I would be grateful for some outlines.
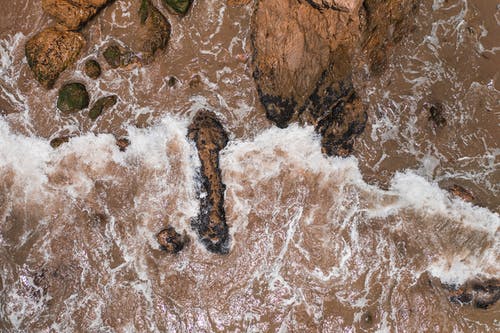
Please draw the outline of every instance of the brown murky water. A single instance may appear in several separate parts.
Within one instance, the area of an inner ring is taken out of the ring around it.
[[[117,0],[106,8],[82,30],[88,43],[76,65],[63,73],[53,90],[44,91],[33,78],[24,58],[24,44],[28,37],[48,25],[51,19],[42,13],[39,1],[0,1],[4,8],[0,24],[0,330],[7,332],[211,332],[215,331],[282,332],[364,332],[377,331],[494,332],[500,330],[500,304],[485,309],[449,302],[449,295],[438,283],[459,284],[472,277],[500,277],[499,201],[500,29],[500,10],[494,0],[423,1],[415,21],[415,31],[400,45],[393,48],[388,71],[376,79],[360,71],[355,80],[370,113],[370,125],[356,145],[356,158],[328,158],[320,153],[320,144],[312,129],[293,125],[283,130],[270,126],[258,102],[248,58],[250,53],[249,28],[253,5],[231,6],[219,1],[196,1],[186,18],[173,16],[156,3],[172,24],[172,39],[167,50],[157,55],[152,65],[131,69],[109,69],[100,52],[111,40],[133,45],[133,29],[129,24],[133,1]],[[189,220],[198,213],[195,175],[200,164],[194,147],[186,138],[187,124],[200,107],[214,110],[231,134],[231,142],[222,153],[221,166],[226,189],[226,213],[232,236],[231,254],[223,256],[207,253],[189,227]],[[92,123],[85,111],[72,116],[61,115],[54,105],[58,87],[71,79],[85,83],[93,99],[112,93],[120,96],[117,105]],[[179,254],[171,257],[160,250],[154,235],[168,223],[191,234],[191,243]],[[423,103],[442,103],[447,125],[439,129],[430,122]],[[473,191],[477,207],[454,198],[442,189],[457,183]],[[105,72],[96,82],[85,77],[82,71],[85,59],[98,58]],[[49,139],[61,135],[77,135],[55,151],[48,145]],[[127,135],[132,143],[124,153],[116,148],[114,136]],[[201,76],[199,85],[190,84],[195,74]],[[177,78],[176,86],[169,87],[170,76]]]

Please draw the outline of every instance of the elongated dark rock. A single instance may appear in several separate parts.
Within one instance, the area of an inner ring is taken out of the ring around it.
[[[188,129],[188,137],[195,142],[201,162],[201,167],[200,174],[201,178],[200,205],[200,213],[191,223],[192,227],[198,234],[201,241],[209,251],[222,254],[229,253],[230,243],[229,229],[226,221],[224,207],[224,199],[225,185],[223,184],[219,165],[219,152],[226,146],[228,139],[226,132],[214,113],[206,110],[201,110],[196,115]]]

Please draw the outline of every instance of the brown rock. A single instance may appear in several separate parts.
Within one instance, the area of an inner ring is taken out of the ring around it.
[[[81,27],[86,22],[92,18],[98,11],[102,7],[107,3],[107,0],[42,0],[42,6],[43,10],[53,17],[59,22],[71,30],[75,30]]]
[[[173,227],[169,226],[158,233],[157,240],[160,245],[161,249],[169,253],[174,254],[179,252],[183,249],[186,244],[188,240],[186,235],[182,236],[181,234],[177,233]]]
[[[44,87],[49,89],[52,88],[59,75],[69,66],[75,62],[82,47],[84,46],[85,42],[81,34],[74,32],[59,30],[55,28],[48,28],[34,36],[28,40],[25,46],[25,53],[28,64],[35,75],[35,77],[40,83]]]
[[[226,221],[224,207],[224,199],[225,185],[223,184],[219,165],[219,152],[226,146],[228,139],[226,132],[214,113],[206,110],[201,110],[196,115],[188,129],[188,137],[195,142],[201,162],[201,190],[207,195],[200,195],[200,212],[197,218],[192,221],[192,226],[197,232],[201,241],[209,251],[224,254],[228,253],[230,245],[229,229]]]
[[[429,113],[428,120],[432,122],[435,126],[440,127],[444,127],[446,124],[446,119],[444,115],[444,106],[440,103],[432,103],[434,104],[426,105]]]
[[[139,10],[140,24],[141,22],[140,28],[137,32],[138,37],[143,42],[139,50],[143,53],[143,60],[146,64],[151,61],[156,51],[164,49],[166,47],[170,37],[171,29],[171,25],[162,13],[152,4],[150,0],[141,0],[141,5]]]
[[[448,189],[448,192],[457,197],[458,197],[467,202],[473,202],[475,198],[473,194],[462,186],[456,184],[454,185]]]
[[[120,138],[116,140],[116,144],[119,148],[120,151],[124,152],[126,149],[130,144],[130,140],[126,138]]]
[[[96,79],[100,76],[101,72],[101,68],[99,64],[96,60],[87,60],[85,63],[84,67],[84,71],[86,75],[90,78],[95,80]]]
[[[283,128],[293,121],[314,125],[323,138],[323,151],[330,155],[345,155],[352,152],[354,140],[364,129],[368,118],[363,106],[358,97],[352,83],[354,65],[352,60],[358,49],[364,47],[370,51],[374,49],[381,50],[389,44],[397,41],[401,35],[400,31],[390,33],[395,26],[403,30],[402,16],[408,13],[407,8],[417,0],[400,0],[378,1],[366,9],[363,0],[309,0],[305,1],[283,0],[258,0],[256,8],[252,28],[254,78],[256,82],[259,97],[265,109],[267,117],[279,127]],[[388,14],[391,23],[384,22],[377,26],[376,23],[384,19],[383,14],[377,15],[377,8],[395,11]],[[373,39],[365,38],[365,31],[368,27],[377,38]]]
[[[62,137],[57,137],[51,140],[50,143],[51,147],[55,149],[62,145],[64,143],[68,142],[71,137],[69,136],[60,136]]]

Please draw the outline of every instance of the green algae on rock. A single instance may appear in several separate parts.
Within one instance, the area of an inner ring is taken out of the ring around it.
[[[99,64],[96,60],[88,60],[87,62],[86,60],[84,67],[84,71],[87,76],[92,79],[96,79],[100,76],[101,72],[101,68]]]
[[[91,108],[89,112],[89,117],[93,120],[94,120],[100,116],[104,110],[111,107],[115,105],[118,99],[116,95],[112,95],[104,97],[103,97],[97,100]]]
[[[47,28],[30,38],[25,45],[25,55],[29,66],[35,75],[35,77],[44,88],[51,89],[59,76],[66,68],[75,62],[85,42],[83,37],[80,33],[55,29],[57,28]]]
[[[108,64],[113,68],[117,68],[120,66],[121,62],[121,51],[118,45],[113,44],[108,46],[103,53],[103,56]]]
[[[57,108],[65,113],[70,113],[78,111],[86,108],[89,104],[89,95],[84,85],[80,83],[70,83],[63,86],[59,91],[59,96],[57,102]]]
[[[162,0],[165,5],[176,13],[181,15],[185,15],[187,12],[191,4],[191,0]]]

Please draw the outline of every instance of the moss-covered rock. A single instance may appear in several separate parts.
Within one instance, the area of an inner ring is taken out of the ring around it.
[[[117,101],[117,96],[115,95],[111,95],[109,96],[103,97],[97,100],[91,108],[89,112],[89,117],[93,120],[94,120],[101,115],[104,110],[109,108],[115,105]]]
[[[47,28],[29,39],[25,46],[25,53],[29,67],[33,72],[36,78],[42,86],[48,89],[52,88],[59,75],[69,66],[75,62],[81,49],[85,43],[83,36],[79,33],[51,28]]]
[[[85,63],[84,70],[85,74],[90,78],[92,79],[96,79],[100,76],[101,72],[101,68],[99,64],[96,60],[87,60]]]
[[[192,1],[190,0],[163,0],[163,2],[167,7],[168,8],[172,10],[176,13],[181,15],[185,15],[187,12],[190,6]]]
[[[61,88],[59,92],[59,96],[57,102],[57,108],[65,113],[70,113],[78,111],[88,107],[89,103],[89,95],[84,85],[80,83],[70,83],[65,85]]]
[[[112,68],[116,68],[120,67],[121,63],[121,57],[122,53],[120,48],[117,44],[112,44],[107,47],[103,53],[103,55],[106,61]]]

